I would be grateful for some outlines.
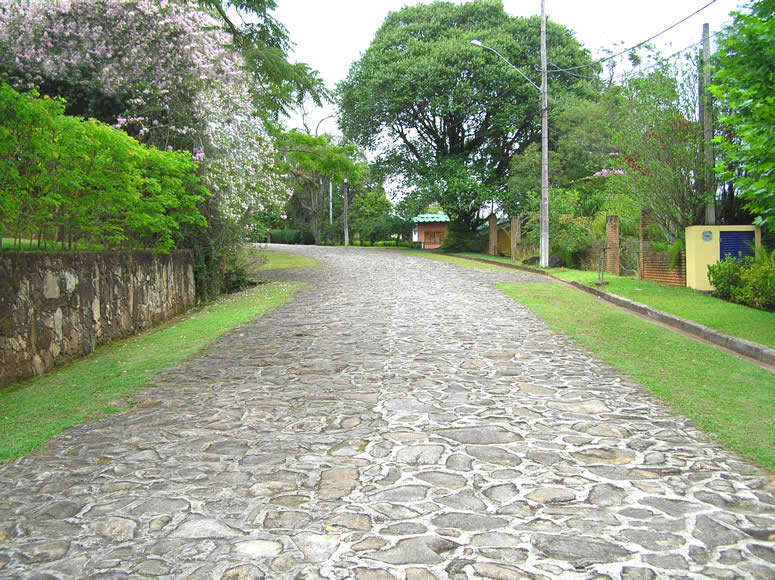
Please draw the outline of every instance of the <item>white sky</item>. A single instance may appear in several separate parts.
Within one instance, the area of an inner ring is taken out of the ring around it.
[[[431,0],[279,0],[275,16],[288,30],[292,41],[296,44],[292,60],[304,62],[319,72],[329,88],[345,78],[351,65],[367,48],[388,13],[406,5],[427,4]],[[707,4],[711,0],[545,0],[547,17],[575,31],[576,37],[596,58],[604,56],[599,48],[611,48],[622,40],[625,47],[630,47],[656,34]],[[669,55],[701,39],[703,23],[709,23],[712,34],[731,21],[728,14],[745,6],[745,0],[717,0],[701,12],[653,42],[663,54]],[[509,15],[525,17],[540,13],[540,0],[503,0],[504,9]],[[309,112],[307,124],[313,133],[321,118],[335,113],[335,108]],[[320,132],[337,132],[335,118],[321,122]],[[301,128],[301,117],[294,117],[288,122],[288,126]]]

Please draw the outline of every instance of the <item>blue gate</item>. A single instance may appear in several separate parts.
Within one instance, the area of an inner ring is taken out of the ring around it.
[[[720,260],[725,260],[728,254],[736,258],[746,256],[755,257],[754,244],[754,231],[721,231],[719,240],[720,242]]]

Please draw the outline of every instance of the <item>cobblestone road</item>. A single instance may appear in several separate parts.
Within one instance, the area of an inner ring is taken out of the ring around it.
[[[312,282],[297,300],[222,338],[208,354],[165,373],[131,411],[67,431],[42,454],[0,468],[0,576],[30,578],[132,577],[429,579],[434,578],[775,578],[775,484],[751,466],[706,440],[687,419],[673,416],[641,387],[621,378],[492,288],[493,281],[544,281],[527,274],[473,270],[388,252],[316,248],[293,248],[319,260],[320,266],[270,274]]]

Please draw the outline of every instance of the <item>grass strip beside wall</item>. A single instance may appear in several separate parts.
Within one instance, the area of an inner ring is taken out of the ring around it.
[[[591,296],[561,285],[551,284],[507,283],[497,285],[503,292],[541,317],[553,331],[567,335],[596,356],[647,388],[677,412],[690,418],[717,442],[757,462],[768,470],[775,470],[775,374],[767,370],[624,312]]]

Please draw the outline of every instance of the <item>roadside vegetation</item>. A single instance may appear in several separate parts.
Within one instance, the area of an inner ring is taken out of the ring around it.
[[[256,248],[249,248],[249,255],[254,256],[262,262],[257,270],[269,270],[301,267],[314,266],[318,264],[314,259],[296,254],[271,250]]]
[[[610,275],[606,273],[603,280],[608,284],[597,288],[603,291],[623,297],[706,326],[721,332],[770,347],[775,349],[775,312],[763,311],[724,301],[701,292],[685,287],[676,287],[649,281],[641,281],[639,291],[637,280],[631,277]],[[543,271],[562,280],[579,282],[583,284],[593,286],[598,279],[598,273],[594,271],[586,271],[564,268],[551,268]],[[463,252],[462,256],[512,264],[510,258]]]
[[[541,317],[552,330],[570,337],[593,354],[649,389],[673,410],[690,418],[715,441],[757,462],[768,470],[775,470],[775,374],[769,371],[631,315],[582,292],[557,284],[510,283],[498,285],[503,292]]]
[[[0,463],[22,456],[40,447],[44,442],[68,428],[86,421],[103,417],[132,406],[134,394],[149,385],[155,375],[187,358],[200,354],[222,334],[290,300],[303,284],[269,283],[224,297],[209,305],[192,311],[166,324],[128,339],[100,347],[91,355],[73,362],[47,375],[19,381],[0,387]]]

